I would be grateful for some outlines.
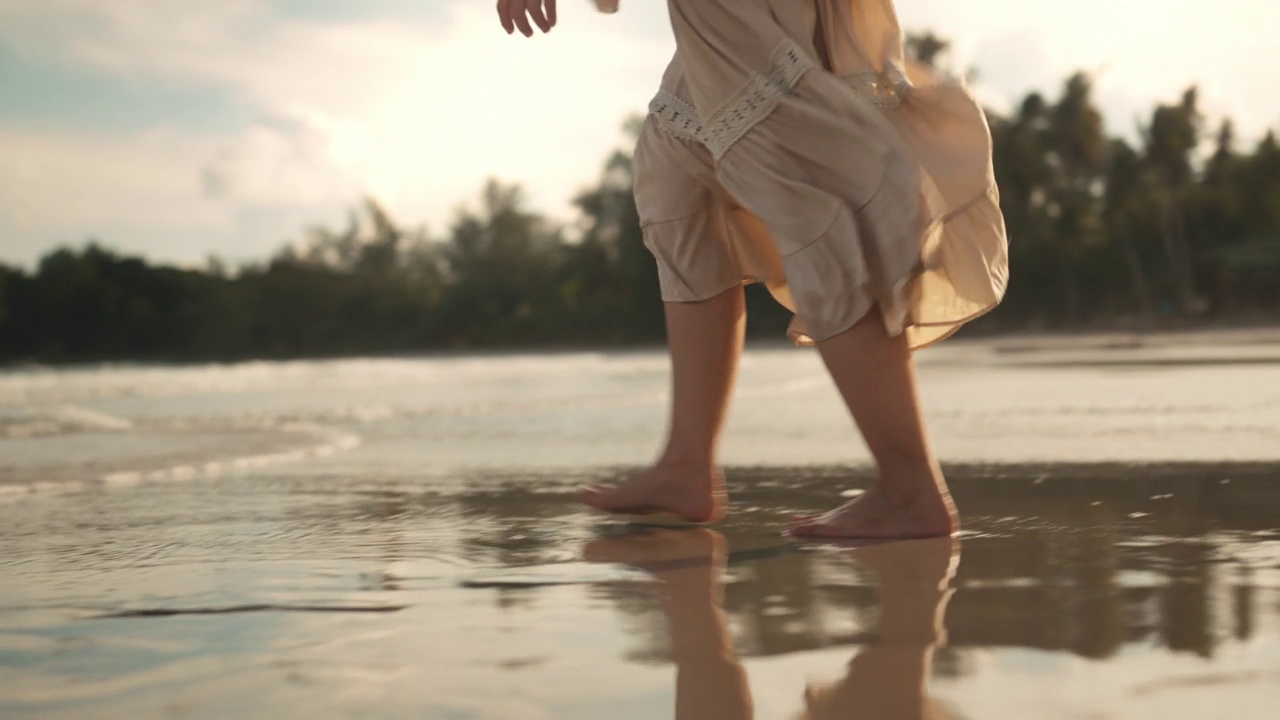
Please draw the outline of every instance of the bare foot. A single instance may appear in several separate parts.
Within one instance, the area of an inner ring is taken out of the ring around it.
[[[644,515],[668,514],[690,523],[698,524],[718,521],[723,518],[728,503],[723,475],[718,469],[702,466],[687,466],[674,463],[660,463],[613,486],[590,486],[579,492],[578,500],[585,505],[611,514]]]
[[[929,489],[909,498],[894,497],[877,485],[860,497],[822,515],[797,518],[788,528],[788,533],[797,537],[850,539],[913,539],[951,536],[959,530],[960,524],[957,512],[949,494],[945,489]]]

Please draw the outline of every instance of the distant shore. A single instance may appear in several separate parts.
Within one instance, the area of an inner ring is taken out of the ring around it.
[[[941,347],[985,345],[1000,353],[1061,350],[1126,350],[1184,345],[1204,346],[1211,345],[1233,346],[1280,345],[1280,323],[1254,324],[1216,323],[1140,329],[1110,329],[1093,326],[1074,329],[1042,330],[1021,330],[962,332],[943,343]],[[524,354],[549,355],[601,352],[622,354],[650,352],[666,348],[662,343],[642,342],[613,344],[539,344],[425,349],[418,351],[379,353],[320,354],[283,357],[257,357],[228,360],[206,359],[111,359],[57,362],[0,361],[0,373],[48,369],[73,370],[77,368],[126,367],[195,367],[209,365],[237,365],[258,362],[285,362],[470,357],[505,357]],[[792,343],[774,334],[748,336],[747,347],[754,349],[776,349],[793,347]]]

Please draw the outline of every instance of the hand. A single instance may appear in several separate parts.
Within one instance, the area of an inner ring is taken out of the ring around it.
[[[556,0],[497,0],[497,10],[503,27],[509,35],[518,27],[521,33],[527,37],[531,37],[533,33],[529,18],[545,33],[549,32],[556,23]]]

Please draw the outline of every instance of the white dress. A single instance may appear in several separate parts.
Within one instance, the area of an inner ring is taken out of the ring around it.
[[[913,349],[939,341],[999,303],[1008,284],[1007,243],[991,161],[991,137],[983,112],[966,88],[905,60],[902,36],[891,0],[668,0],[678,50],[651,105],[635,155],[635,195],[646,244],[657,260],[663,300],[670,302],[704,301],[742,282],[764,282],[777,300],[796,313],[789,335],[799,343],[820,341],[847,330],[877,305],[890,334],[906,333]],[[595,0],[601,10],[616,11],[618,0]]]

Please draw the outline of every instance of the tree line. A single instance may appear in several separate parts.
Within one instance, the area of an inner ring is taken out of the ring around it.
[[[599,180],[576,198],[577,220],[563,224],[529,210],[520,187],[490,180],[474,206],[461,210],[443,237],[400,225],[372,198],[355,210],[344,228],[315,228],[265,261],[231,269],[214,259],[201,269],[157,265],[92,244],[52,251],[31,272],[0,264],[0,361],[62,362],[124,359],[182,361],[394,353],[463,348],[642,344],[663,339],[662,313],[654,264],[643,244],[631,188],[632,166],[629,151],[608,156]],[[1032,92],[1009,114],[990,112],[996,172],[1010,237],[1011,284],[1005,303],[966,332],[1087,327],[1147,327],[1205,321],[1256,322],[1280,319],[1280,146],[1274,131],[1242,150],[1230,119],[1208,128],[1195,88],[1156,108],[1140,123],[1137,143],[1107,135],[1089,74],[1077,73],[1066,80],[1055,98]],[[789,317],[763,290],[747,293],[751,334],[780,337]],[[916,57],[935,66],[945,57],[946,43],[929,34],[909,38]]]

